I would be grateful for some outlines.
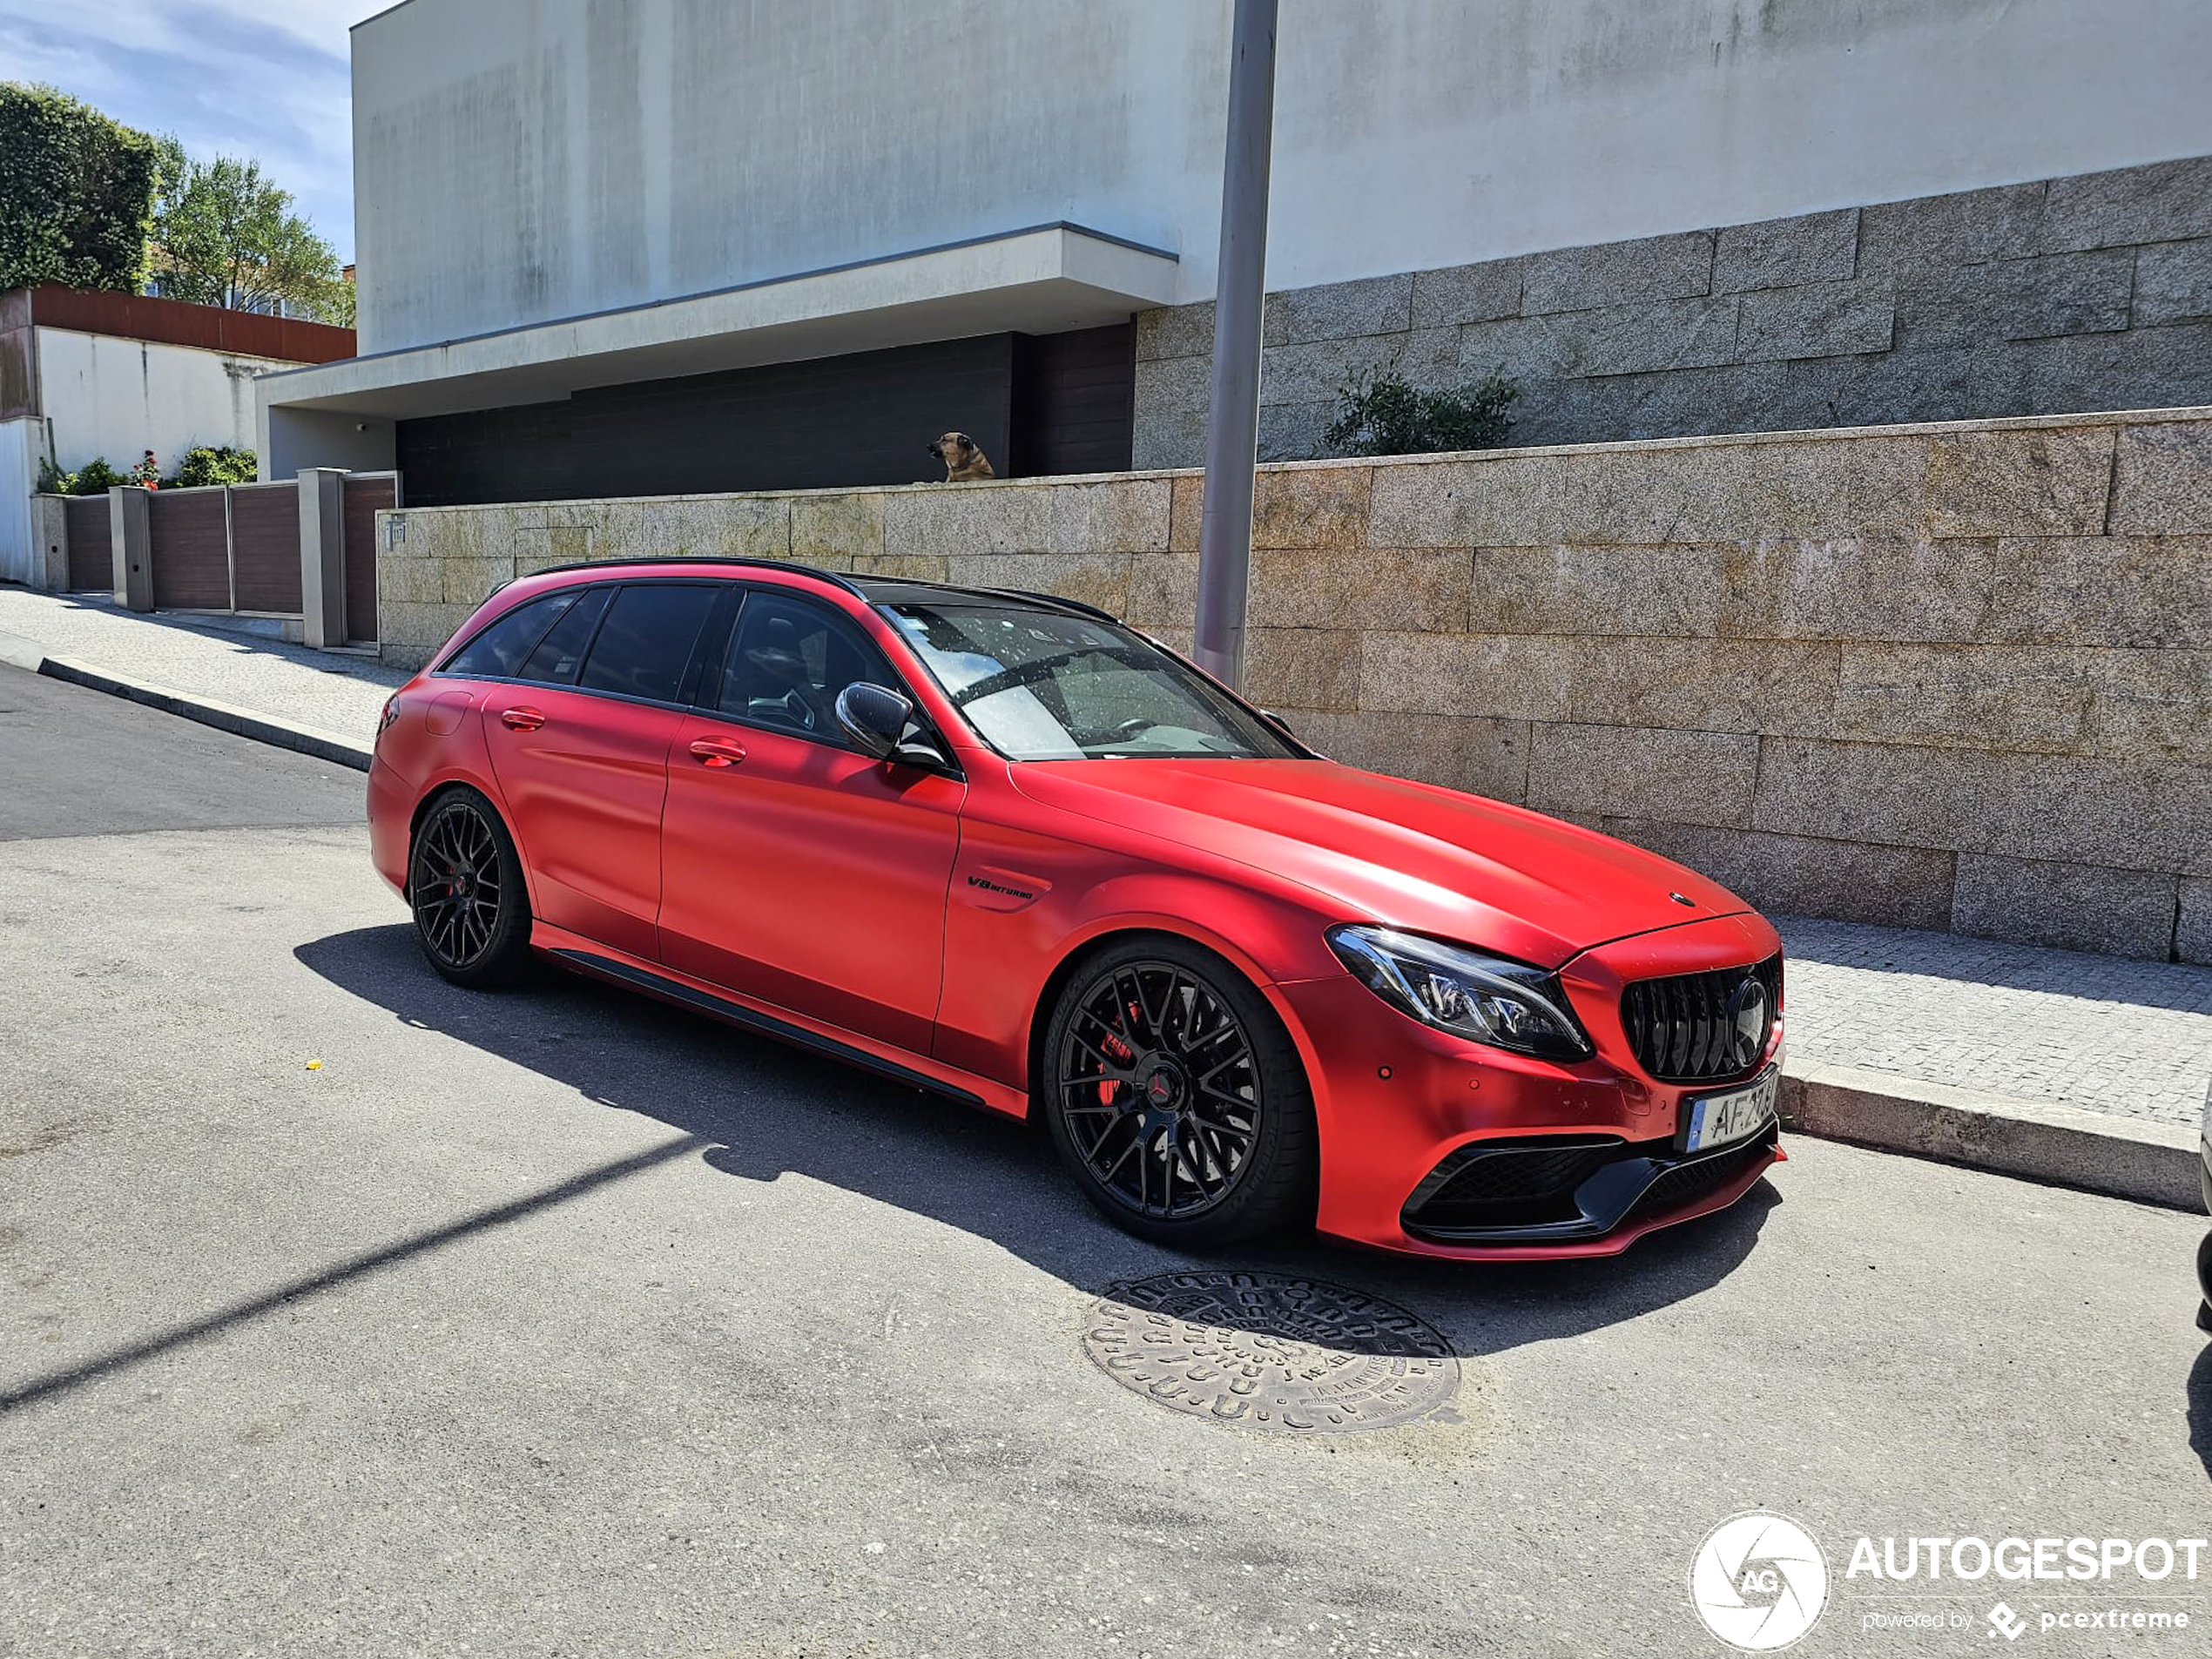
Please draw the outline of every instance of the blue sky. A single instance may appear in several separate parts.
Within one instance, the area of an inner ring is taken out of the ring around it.
[[[301,211],[347,261],[353,258],[348,25],[377,12],[385,0],[0,0],[0,78],[47,82],[135,127],[175,133],[196,158],[226,152],[260,159],[266,172],[298,198]]]

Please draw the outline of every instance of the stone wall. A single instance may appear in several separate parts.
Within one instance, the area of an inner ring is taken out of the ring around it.
[[[1350,375],[1394,361],[1417,385],[1462,385],[1501,367],[1521,385],[1514,442],[1545,444],[2212,403],[2212,156],[1298,289],[1269,295],[1264,327],[1261,450],[1264,460],[1317,456],[1337,391]],[[1211,304],[1142,313],[1138,323],[1135,457],[1143,468],[1200,465],[1209,387]]]
[[[1263,469],[1258,491],[1246,689],[1339,759],[1476,791],[1600,826],[1696,866],[1773,909],[2212,961],[2212,409],[1649,442]],[[1193,620],[1202,476],[1157,473],[848,492],[419,509],[385,517],[381,583],[387,661],[419,664],[496,583],[556,561],[649,552],[765,556],[960,583],[1047,589],[1103,605],[1183,647]]]

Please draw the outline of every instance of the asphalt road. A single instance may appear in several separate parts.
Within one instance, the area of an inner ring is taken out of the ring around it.
[[[1778,1509],[1824,1541],[1836,1581],[1801,1654],[1990,1653],[1987,1608],[2066,1608],[2067,1586],[1933,1586],[1960,1599],[1882,1602],[1842,1571],[1856,1535],[2204,1535],[2212,1447],[2212,1363],[2191,1323],[2195,1217],[1807,1140],[1749,1202],[1605,1263],[1485,1271],[1393,1261],[1298,1239],[1231,1260],[1361,1289],[1419,1313],[1449,1341],[1460,1376],[1450,1410],[1386,1432],[1302,1439],[1203,1422],[1124,1390],[1082,1352],[1092,1304],[1120,1281],[1189,1264],[1096,1221],[1028,1132],[575,980],[470,995],[436,980],[366,860],[358,775],[0,669],[0,1646],[4,1655],[1719,1654],[1685,1596],[1696,1541],[1732,1511]],[[2163,1583],[2199,1625],[2187,1635],[2030,1633],[2039,1652],[2202,1652],[2212,1584]],[[1964,1609],[1966,1629],[1867,1631],[1870,1610]]]

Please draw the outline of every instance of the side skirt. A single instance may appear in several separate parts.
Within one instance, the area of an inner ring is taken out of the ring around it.
[[[547,942],[540,946],[553,961],[577,972],[638,991],[737,1027],[813,1052],[907,1086],[932,1092],[974,1106],[1008,1112],[1009,1107],[959,1083],[933,1075],[637,964],[595,951]]]

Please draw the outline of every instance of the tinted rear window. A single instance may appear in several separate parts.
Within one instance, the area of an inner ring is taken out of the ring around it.
[[[622,587],[612,604],[577,683],[578,687],[666,702],[676,700],[679,685],[699,633],[715,601],[716,589],[704,585],[643,584]]]
[[[520,671],[519,678],[530,681],[560,685],[573,684],[600,618],[606,608],[611,590],[601,587],[587,590],[547,631]]]
[[[442,672],[477,677],[507,678],[515,678],[519,668],[552,623],[577,597],[573,590],[550,595],[524,604],[495,621],[445,664]]]

